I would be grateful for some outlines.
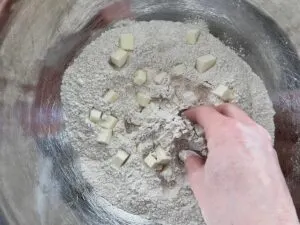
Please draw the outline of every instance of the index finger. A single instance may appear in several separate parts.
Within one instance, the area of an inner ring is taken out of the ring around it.
[[[255,123],[248,115],[248,114],[241,109],[235,105],[227,103],[223,104],[222,104],[216,107],[216,110],[220,112],[222,114],[228,117],[230,117],[235,119],[241,122],[251,124]]]
[[[218,129],[221,124],[226,120],[226,117],[219,112],[213,107],[209,106],[198,106],[200,107],[195,107],[187,110],[183,113],[187,118],[193,122],[197,123],[204,129],[206,137],[207,139],[214,132]]]

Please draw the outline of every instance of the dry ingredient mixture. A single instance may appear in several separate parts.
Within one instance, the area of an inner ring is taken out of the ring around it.
[[[178,152],[183,149],[192,149],[205,154],[205,144],[202,131],[177,114],[180,110],[193,105],[222,103],[226,94],[218,96],[219,91],[230,91],[229,101],[237,104],[247,112],[273,135],[274,129],[272,104],[262,81],[236,53],[210,34],[205,23],[200,21],[196,24],[188,24],[176,22],[159,21],[141,22],[124,21],[117,24],[88,45],[66,71],[62,84],[61,98],[63,102],[68,135],[74,148],[78,152],[80,167],[83,175],[92,186],[99,197],[103,197],[116,207],[162,224],[193,225],[204,224],[199,208],[185,179],[183,166],[178,159]],[[160,165],[154,165],[157,155],[155,155],[158,148],[167,154],[168,159]],[[216,63],[207,67],[207,56],[216,58]],[[145,162],[147,156],[151,159]],[[118,50],[120,46],[125,50]],[[111,128],[112,132],[105,132]]]

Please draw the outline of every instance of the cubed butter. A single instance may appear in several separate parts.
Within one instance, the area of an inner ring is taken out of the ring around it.
[[[146,94],[142,93],[137,93],[136,98],[137,101],[140,106],[145,107],[150,103],[151,99],[151,97]]]
[[[171,72],[173,75],[177,75],[178,76],[183,75],[186,71],[186,66],[183,64],[179,64],[172,68]]]
[[[187,43],[192,45],[196,44],[200,35],[200,29],[190,29],[192,30],[188,30],[186,35],[186,39]]]
[[[127,60],[129,55],[128,52],[127,52],[122,49],[118,49],[117,51],[111,54],[110,59],[112,64],[120,68],[125,65],[125,64]]]
[[[134,83],[138,85],[140,85],[144,84],[147,80],[147,72],[143,70],[140,70],[136,71],[134,78]]]
[[[110,142],[112,137],[112,129],[101,129],[99,135],[98,133],[97,142],[98,142],[102,144],[107,144],[107,146]]]
[[[223,100],[226,101],[232,100],[232,93],[231,89],[224,85],[219,85],[219,86],[211,92]]]
[[[157,163],[161,165],[166,165],[171,161],[171,157],[167,151],[162,148],[163,147],[158,146],[155,151],[157,159]]]
[[[102,115],[102,116],[99,122],[99,126],[103,128],[109,129],[113,129],[116,125],[118,121],[118,119],[110,115],[105,115],[106,114]]]
[[[119,45],[122,49],[131,51],[134,50],[134,38],[133,34],[127,33],[129,34],[121,34],[119,41]]]
[[[122,167],[129,157],[131,155],[126,152],[122,150],[119,150],[116,155],[112,158],[112,160],[111,164],[113,168],[118,169]]]
[[[196,64],[196,69],[201,73],[203,73],[207,71],[213,67],[216,63],[216,59],[217,60],[215,56],[209,54],[209,55],[202,56],[197,59]]]
[[[155,169],[159,164],[157,163],[157,159],[154,153],[150,153],[144,160],[144,161],[148,167]]]
[[[103,98],[104,102],[108,103],[112,103],[116,101],[117,101],[117,100],[119,97],[118,93],[113,90],[109,90],[104,96]]]
[[[171,167],[169,166],[167,166],[167,168],[166,166],[160,174],[167,182],[172,182],[170,181],[174,180],[175,177],[173,176],[173,172]]]
[[[158,74],[153,78],[153,79],[156,84],[161,84],[165,83],[168,79],[168,74],[166,72],[162,72]]]
[[[198,102],[198,98],[197,97],[193,91],[187,91],[183,93],[183,99],[184,103],[190,104],[194,104]]]
[[[100,121],[102,113],[99,111],[95,109],[93,109],[90,111],[89,120],[94,123],[98,123]]]

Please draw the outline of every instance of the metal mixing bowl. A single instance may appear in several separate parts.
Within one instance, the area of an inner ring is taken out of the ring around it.
[[[49,0],[40,1],[28,0],[16,4],[6,27],[1,33],[0,84],[0,150],[0,223],[2,219],[4,224],[88,224],[155,224],[112,208],[105,200],[99,202],[94,198],[93,189],[83,178],[76,166],[76,155],[64,132],[63,114],[60,98],[60,84],[63,72],[83,46],[100,34],[113,20],[120,19],[123,15],[107,15],[107,11],[102,9],[100,2],[94,1],[92,7],[82,3],[77,3],[83,15],[71,18],[72,10],[76,12],[76,5],[73,1]],[[132,14],[136,20],[151,20],[192,21],[202,18],[207,22],[211,33],[236,51],[264,81],[274,104],[276,129],[275,147],[278,152],[282,167],[294,198],[297,209],[300,210],[300,199],[297,179],[300,173],[297,169],[299,165],[299,146],[298,142],[300,123],[299,87],[300,83],[300,63],[295,49],[287,36],[272,19],[244,0],[136,0],[131,2]],[[124,7],[123,3],[117,3],[118,10]]]

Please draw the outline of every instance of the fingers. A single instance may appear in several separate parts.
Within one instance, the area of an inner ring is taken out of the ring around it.
[[[4,26],[7,21],[7,20],[9,16],[10,12],[13,2],[10,0],[0,0],[0,32],[1,30]]]
[[[104,19],[108,24],[112,22],[113,21],[119,21],[117,20],[128,18],[133,16],[133,14],[131,10],[131,1],[129,0],[122,0],[115,2],[103,9],[102,15],[104,18]]]
[[[180,154],[180,158],[184,161],[186,170],[187,172],[188,180],[195,196],[199,202],[201,199],[201,190],[203,190],[204,172],[204,161],[199,155],[192,151],[182,151]]]
[[[204,129],[207,139],[214,132],[218,129],[221,124],[229,117],[230,118],[235,119],[240,122],[249,124],[254,124],[255,122],[242,110],[236,106],[232,104],[223,104],[216,107],[208,106],[202,106],[196,107],[186,110],[183,114],[190,120],[199,124]]]
[[[200,107],[196,107],[186,110],[183,114],[190,120],[197,123],[204,129],[206,137],[207,138],[213,134],[219,127],[219,125],[223,123],[226,118],[226,117],[219,112],[213,107],[209,106],[198,106]]]
[[[216,110],[222,114],[228,117],[238,120],[239,122],[246,123],[254,123],[254,121],[249,117],[247,113],[246,113],[235,105],[226,103],[227,104],[223,104],[216,107]]]

